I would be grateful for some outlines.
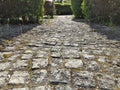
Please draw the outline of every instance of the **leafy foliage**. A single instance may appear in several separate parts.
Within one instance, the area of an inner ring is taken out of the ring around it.
[[[10,21],[16,20],[14,21],[18,20],[16,21],[20,20],[21,17],[22,19],[23,22],[29,21],[36,22],[40,19],[38,18],[42,18],[43,16],[43,5],[44,1],[43,3],[44,0],[0,0],[0,19],[1,23],[12,22]]]
[[[71,5],[72,4],[69,4],[65,3],[67,4],[55,3],[56,13],[58,15],[71,15],[72,14]]]
[[[112,22],[116,23],[120,23],[120,0],[84,0],[85,2],[85,7],[87,7],[86,10],[87,11],[83,13],[86,13],[84,14],[88,16],[88,15],[91,17],[87,18],[91,20],[91,21],[98,22],[111,22],[112,24]]]
[[[71,6],[73,13],[76,19],[77,18],[82,18],[83,17],[81,5],[83,0],[71,0]]]

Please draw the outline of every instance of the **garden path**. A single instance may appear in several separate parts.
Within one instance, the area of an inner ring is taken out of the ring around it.
[[[44,21],[46,22],[33,28],[29,31],[17,37],[12,39],[12,41],[9,41],[5,48],[1,50],[0,55],[0,90],[120,90],[120,37],[116,36],[112,38],[109,37],[110,32],[108,27],[104,26],[95,25],[90,25],[86,23],[82,22],[73,21],[71,16],[59,16],[54,19]],[[101,30],[102,32],[103,28],[105,33],[99,32]]]

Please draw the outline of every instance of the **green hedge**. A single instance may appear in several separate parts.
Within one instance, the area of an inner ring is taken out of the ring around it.
[[[120,22],[120,0],[84,0],[83,6],[85,6],[81,9],[83,9],[83,11],[85,18],[86,18],[93,22],[100,23],[104,23],[102,24],[106,23],[110,23],[119,24]]]
[[[43,11],[43,6],[44,0],[0,0],[0,19],[1,23],[6,23],[15,21],[19,21],[21,17],[22,19],[23,23],[24,22],[28,21],[37,22],[39,19],[43,17],[44,9]]]
[[[81,5],[83,0],[71,0],[71,6],[73,13],[76,19],[77,18],[83,18]]]
[[[72,4],[67,4],[55,3],[56,13],[58,15],[71,15],[72,14],[71,5]]]

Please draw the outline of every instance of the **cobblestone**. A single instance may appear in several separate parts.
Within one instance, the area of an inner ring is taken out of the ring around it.
[[[29,82],[30,76],[28,72],[24,71],[15,71],[11,77],[9,83],[10,84],[28,84]]]
[[[106,26],[93,24],[89,24],[85,22],[77,22],[72,20],[72,16],[58,16],[54,19],[50,19],[48,22],[45,18],[43,24],[39,25],[21,25],[22,31],[27,31],[26,33],[22,33],[18,30],[21,30],[19,25],[10,25],[10,30],[12,31],[7,37],[11,38],[11,36],[16,36],[16,31],[18,36],[6,41],[4,48],[0,49],[0,90],[120,90],[120,36],[115,34],[116,30],[110,30],[110,28]],[[9,32],[7,27],[6,31],[6,25],[0,25],[2,29],[0,29],[3,33],[1,37],[4,36],[4,34]],[[3,38],[0,38],[0,42],[1,40]]]

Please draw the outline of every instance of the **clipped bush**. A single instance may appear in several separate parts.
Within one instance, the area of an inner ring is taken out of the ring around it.
[[[88,18],[92,21],[97,22],[107,22],[120,23],[120,0],[84,0],[85,2],[85,7],[87,7],[86,10],[83,10],[87,12],[84,12],[87,17],[89,14],[90,17]]]
[[[83,18],[81,5],[83,0],[71,0],[71,6],[73,13],[76,19],[77,18]]]
[[[12,22],[17,20],[18,23],[18,19],[19,21],[21,17],[22,18],[22,22],[31,21],[29,20],[36,22],[38,22],[39,18],[42,18],[43,16],[43,12],[44,14],[43,10],[43,6],[44,0],[0,0],[0,17],[1,23],[5,23],[4,22],[6,23],[6,21],[8,22]]]
[[[56,3],[55,6],[56,10],[56,14],[59,15],[71,15],[72,14],[71,5],[72,4],[69,4],[65,3],[67,4]]]

